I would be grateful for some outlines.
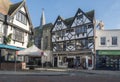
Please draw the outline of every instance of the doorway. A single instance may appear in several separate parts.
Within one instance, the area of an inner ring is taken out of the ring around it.
[[[57,67],[58,58],[56,57],[54,57],[54,67]]]

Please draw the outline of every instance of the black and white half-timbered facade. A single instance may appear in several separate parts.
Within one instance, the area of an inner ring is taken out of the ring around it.
[[[54,26],[52,30],[51,29],[52,37],[51,39],[52,41],[53,60],[53,63],[54,67],[71,67],[69,68],[78,67],[87,69],[91,69],[93,68],[94,56],[93,52],[94,50],[94,26],[93,22],[94,16],[94,10],[91,11],[86,13],[84,12],[80,9],[78,9],[78,10],[74,17],[71,17],[67,19],[62,19],[59,15],[54,24]]]

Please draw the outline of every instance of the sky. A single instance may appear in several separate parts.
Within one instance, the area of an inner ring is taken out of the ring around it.
[[[76,13],[78,9],[79,8],[83,10],[85,12],[92,11],[90,10],[95,10],[95,19],[98,20],[102,20],[104,23],[104,27],[107,29],[120,29],[120,0],[26,0],[26,2],[28,9],[32,22],[33,26],[35,27],[40,25],[40,19],[42,11],[42,8],[44,8],[45,17],[46,19],[46,23],[53,23],[53,25],[59,14],[62,18],[64,18],[65,19],[71,17],[73,17]],[[10,0],[14,3],[21,1],[23,0]]]

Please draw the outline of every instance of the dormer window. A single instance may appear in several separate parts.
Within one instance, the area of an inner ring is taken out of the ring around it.
[[[16,20],[17,20],[22,23],[26,25],[27,23],[27,19],[25,14],[21,11],[20,11],[18,12],[17,12],[16,16]]]

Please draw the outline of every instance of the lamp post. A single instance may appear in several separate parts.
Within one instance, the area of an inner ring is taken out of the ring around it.
[[[94,47],[93,51],[94,59],[94,69],[96,69],[96,36],[95,38],[96,34],[96,21],[94,17],[93,21],[93,25],[94,37]]]
[[[16,51],[15,56],[15,73],[16,71],[16,63],[18,51]]]

